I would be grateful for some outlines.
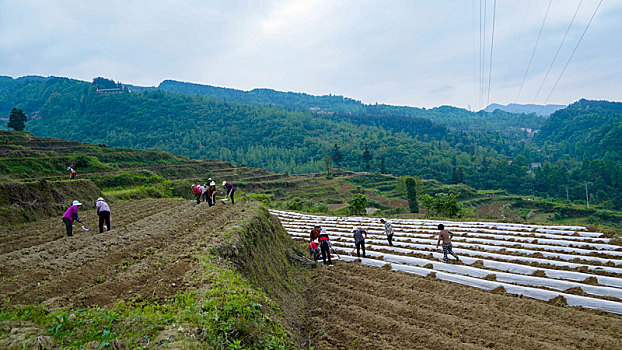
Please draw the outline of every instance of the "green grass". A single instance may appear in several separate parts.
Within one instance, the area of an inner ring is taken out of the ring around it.
[[[201,348],[222,349],[287,349],[295,347],[284,328],[266,314],[279,314],[276,305],[261,291],[255,288],[237,271],[217,263],[218,258],[207,256],[198,259],[202,268],[211,278],[206,283],[208,287],[195,291],[186,291],[164,301],[134,302],[121,302],[109,308],[94,308],[49,310],[44,307],[29,305],[11,305],[10,300],[5,300],[0,309],[0,321],[29,321],[46,330],[47,335],[54,337],[56,346],[66,349],[79,349],[90,343],[96,342],[99,348],[108,346],[117,341],[130,348],[143,348],[149,342],[153,343],[162,331],[173,326],[183,328],[183,341]]]

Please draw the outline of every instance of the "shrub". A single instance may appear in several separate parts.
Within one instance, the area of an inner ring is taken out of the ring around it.
[[[352,215],[364,215],[367,204],[367,197],[363,194],[355,193],[350,201],[348,201],[348,212]]]
[[[434,196],[426,195],[421,195],[421,201],[424,206],[427,210],[429,215],[436,214],[441,216],[454,217],[461,216],[462,210],[457,201],[458,194],[451,194],[439,193]]]

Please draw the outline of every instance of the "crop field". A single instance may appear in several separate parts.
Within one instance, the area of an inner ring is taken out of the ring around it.
[[[292,237],[307,241],[313,225],[318,224],[327,229],[334,251],[335,266],[317,268],[316,283],[309,297],[313,305],[321,305],[312,312],[319,315],[308,329],[320,340],[321,348],[393,348],[397,349],[438,347],[445,348],[619,348],[622,344],[622,248],[617,239],[577,226],[547,226],[484,222],[460,222],[425,220],[391,220],[395,233],[392,248],[387,242],[382,225],[377,218],[316,216],[273,210]],[[461,260],[444,263],[441,248],[435,248],[439,222],[454,233],[453,240],[454,251]],[[351,231],[354,226],[367,231],[366,258],[357,259]]]

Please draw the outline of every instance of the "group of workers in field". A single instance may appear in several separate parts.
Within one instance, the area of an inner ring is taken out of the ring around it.
[[[316,224],[310,233],[310,241],[308,245],[309,253],[310,257],[318,261],[321,255],[324,265],[332,265],[331,253],[332,245],[327,233],[326,229]],[[442,240],[443,257],[444,263],[449,263],[448,254],[453,256],[459,262],[458,256],[453,252],[451,240],[453,233],[445,228],[443,224],[439,224],[437,228],[439,231],[436,249]],[[365,248],[365,240],[367,237],[367,231],[353,227],[352,230],[355,247],[357,253],[357,257],[361,258],[361,250],[364,259],[366,257]],[[384,230],[389,246],[393,247],[393,239],[394,231],[391,223],[384,219],[379,220],[384,226]]]
[[[108,205],[101,196],[96,201],[96,212],[99,218],[99,232],[103,234],[104,228],[108,231],[112,230],[111,229],[111,214],[109,205]],[[74,221],[81,223],[83,222],[79,219],[78,208],[83,205],[78,200],[74,200],[72,204],[65,212],[62,217],[62,221],[64,222],[66,229],[66,233],[69,237],[73,236],[73,225]],[[83,225],[83,229],[88,230],[88,228]]]
[[[200,204],[201,200],[208,203],[209,207],[215,205],[217,192],[216,183],[212,178],[208,178],[208,183],[203,185],[199,184],[193,184],[192,188],[196,202]],[[235,187],[231,184],[226,181],[223,181],[222,185],[225,189],[227,194],[226,196],[230,199],[232,204],[234,204]]]
[[[97,214],[99,218],[99,233],[103,233],[105,228],[109,232],[111,229],[111,214],[110,207],[101,196],[96,201],[95,205]],[[216,185],[212,178],[208,179],[210,186],[196,185],[192,185],[198,205],[200,203],[201,195],[203,195],[203,200],[208,202],[210,207],[214,205],[216,200]],[[73,222],[83,223],[81,222],[78,212],[79,207],[83,205],[78,200],[74,200],[71,206],[63,213],[62,220],[65,225],[67,237],[73,236]],[[234,200],[235,187],[226,181],[222,181],[233,206]],[[73,180],[75,176],[75,170],[71,174],[71,179]],[[83,225],[82,227],[84,230],[88,230],[87,226]],[[197,197],[197,189],[199,194]]]

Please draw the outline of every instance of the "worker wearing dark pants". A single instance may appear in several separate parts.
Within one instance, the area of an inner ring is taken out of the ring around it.
[[[66,227],[67,236],[72,236],[72,229],[73,221],[81,222],[79,218],[78,211],[78,207],[82,205],[79,201],[75,200],[74,200],[72,204],[66,211],[62,217],[62,221],[63,221]]]
[[[110,212],[108,211],[102,211],[98,213],[99,217],[99,233],[103,233],[104,229],[104,224],[106,225],[107,231],[111,231],[110,216]]]
[[[365,250],[365,241],[364,234],[366,237],[366,233],[364,230],[360,230],[355,227],[352,229],[353,233],[353,237],[354,239],[357,252],[357,257],[360,258],[360,251],[362,247],[362,249],[364,258],[366,257]]]
[[[62,220],[64,223],[66,227],[66,230],[67,236],[71,237],[72,235],[72,222],[67,218],[63,217]]]
[[[384,223],[385,231],[386,236],[387,234],[387,239],[390,246],[393,246],[392,239],[393,239],[394,231],[391,224],[387,221],[385,219],[381,219],[380,221],[383,225]]]
[[[111,218],[110,208],[108,204],[104,200],[102,197],[99,197],[96,202],[96,211],[99,218],[99,233],[103,233],[104,229],[103,230],[104,222],[106,226],[108,232],[111,230],[110,218]]]
[[[326,260],[328,257],[328,265],[332,265],[332,262],[330,254],[330,241],[325,228],[322,228],[322,230],[319,237],[320,247],[321,252],[323,261],[324,264],[327,265]]]
[[[227,187],[226,188],[226,192],[230,199],[232,206],[234,203],[234,199],[235,187],[231,184],[225,181],[223,181],[223,186]]]

